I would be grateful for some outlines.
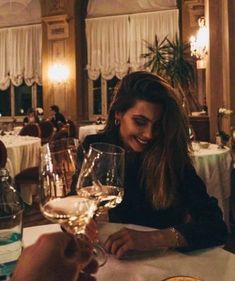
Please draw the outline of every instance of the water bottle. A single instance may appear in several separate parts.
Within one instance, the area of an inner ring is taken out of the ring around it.
[[[19,195],[9,182],[9,175],[8,170],[4,168],[0,168],[0,280],[5,280],[10,276],[14,269],[16,262],[21,254],[22,246],[22,220],[23,206],[23,202]]]

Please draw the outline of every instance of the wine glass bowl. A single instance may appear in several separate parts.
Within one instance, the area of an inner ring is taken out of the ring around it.
[[[76,170],[76,166],[70,150],[61,150],[63,151],[52,152],[48,151],[43,155],[42,160],[41,183],[42,183],[41,190],[41,199],[40,206],[41,210],[45,217],[54,222],[61,224],[66,224],[71,218],[73,212],[77,213],[81,211],[81,206],[76,203],[78,196],[69,196],[71,183],[72,183],[72,177]]]
[[[77,192],[78,196],[84,198],[88,198],[92,200],[96,200],[98,209],[97,215],[105,209],[115,208],[117,205],[121,203],[124,193],[124,168],[125,156],[124,151],[121,147],[114,145],[106,143],[92,143],[88,152],[84,159],[78,179],[77,186]]]
[[[40,209],[42,213],[48,220],[61,225],[63,230],[67,231],[75,235],[79,239],[86,239],[86,226],[93,217],[97,208],[97,201],[87,198],[81,198],[77,195],[70,195],[72,179],[76,171],[76,162],[72,154],[72,148],[60,147],[57,145],[55,146],[48,147],[42,151],[41,168],[41,194]],[[107,258],[104,251],[98,246],[94,245],[94,252],[96,253],[96,257],[99,267],[106,263]]]

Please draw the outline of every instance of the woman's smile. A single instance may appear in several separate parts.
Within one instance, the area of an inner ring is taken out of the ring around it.
[[[115,117],[119,121],[120,125],[120,133],[122,140],[124,144],[127,148],[137,152],[143,151],[149,144],[153,139],[153,131],[155,123],[161,119],[162,113],[162,106],[158,104],[154,104],[143,100],[137,100],[134,105],[130,109],[123,113],[119,113],[117,112]]]

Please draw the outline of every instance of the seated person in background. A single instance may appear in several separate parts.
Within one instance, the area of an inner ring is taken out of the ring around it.
[[[57,127],[57,130],[61,128],[65,123],[66,125],[66,120],[64,116],[60,111],[59,107],[56,105],[52,105],[51,107],[50,105],[51,113],[51,118],[49,118],[50,120],[53,124],[56,129]]]
[[[125,228],[109,236],[105,244],[106,250],[120,258],[129,250],[152,250],[159,247],[179,248],[186,251],[215,246],[224,244],[227,238],[227,228],[223,220],[223,216],[216,199],[207,195],[206,186],[197,174],[192,164],[189,152],[190,142],[188,120],[173,90],[168,83],[161,78],[149,72],[140,71],[127,74],[115,89],[114,96],[112,100],[106,125],[102,133],[87,136],[82,144],[87,152],[90,144],[97,142],[104,142],[122,146],[125,150],[125,176],[123,201],[116,207],[110,210],[108,214],[110,221],[147,226],[160,229],[152,232],[144,232]],[[83,158],[82,146],[78,147],[78,160]],[[76,177],[74,176],[73,192],[76,192]]]
[[[29,123],[39,123],[39,118],[38,118],[36,110],[33,108],[29,108],[27,111],[27,115],[23,120],[23,124],[25,125]]]
[[[81,280],[86,281],[93,281],[96,279],[91,274],[96,272],[98,267],[96,261],[92,257],[92,246],[89,242],[76,239],[73,235],[62,232],[54,233],[42,235],[37,241],[36,243],[26,248],[22,253],[18,261],[12,277],[9,281],[77,281]]]
[[[41,123],[44,119],[44,113],[43,108],[39,107],[36,108],[37,115],[39,119],[39,120]]]

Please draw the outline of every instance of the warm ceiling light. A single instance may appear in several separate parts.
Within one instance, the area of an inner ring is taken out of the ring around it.
[[[198,21],[199,25],[199,29],[196,35],[191,37],[190,41],[191,55],[196,57],[197,59],[197,68],[205,68],[207,53],[208,55],[208,30],[206,26],[205,25],[205,19],[204,17],[200,17]]]

